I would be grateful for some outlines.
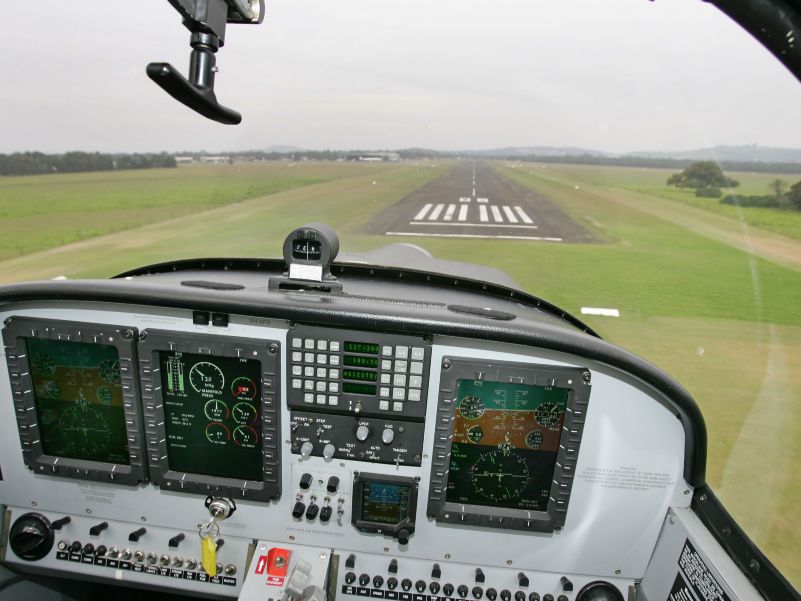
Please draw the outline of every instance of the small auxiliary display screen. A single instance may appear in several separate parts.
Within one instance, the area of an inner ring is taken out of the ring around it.
[[[259,481],[263,479],[263,470],[261,437],[262,427],[260,377],[261,364],[258,360],[186,353],[158,351],[163,396],[169,470],[236,479]]]
[[[525,384],[462,379],[457,382],[456,405],[450,463],[445,501],[457,503],[540,511],[547,510],[549,497],[569,393],[569,389]]]
[[[42,449],[45,454],[65,458],[129,465],[130,461],[121,382],[118,350],[113,346],[73,341],[32,338],[25,338]]]
[[[365,481],[362,488],[361,511],[361,521],[392,525],[400,524],[409,517],[409,507],[411,488],[407,485],[377,481]]]

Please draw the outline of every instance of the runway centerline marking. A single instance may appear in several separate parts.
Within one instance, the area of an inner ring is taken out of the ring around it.
[[[444,216],[444,220],[447,221],[451,221],[456,208],[456,204],[449,204]]]
[[[480,221],[483,222],[487,222],[488,220],[487,207],[483,205],[481,205],[480,207],[479,205],[480,217]]]
[[[493,204],[490,208],[492,212],[494,220],[498,223],[502,223],[503,222],[503,218],[498,207],[494,205]]]
[[[425,218],[425,216],[431,208],[433,204],[429,203],[425,204],[423,208],[418,212],[414,219],[417,220],[421,220]]]

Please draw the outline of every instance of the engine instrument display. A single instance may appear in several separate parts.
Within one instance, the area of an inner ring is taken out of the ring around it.
[[[277,396],[280,386],[280,342],[275,340],[225,336],[212,337],[202,334],[149,329],[143,331],[139,349],[139,358],[143,408],[151,481],[162,488],[178,492],[207,495],[211,491],[231,497],[256,501],[267,501],[280,498],[281,484],[280,423]]]
[[[25,342],[30,363],[34,397],[43,451],[49,455],[85,460],[127,465],[130,463],[120,373],[119,354],[114,346],[63,340],[26,338]]]
[[[162,383],[169,466],[171,470],[247,480],[262,480],[261,411],[259,388],[261,365],[257,360],[162,351],[158,353]]]
[[[542,511],[547,508],[568,396],[569,389],[523,384],[461,379],[457,383],[456,406],[446,499],[451,502]]]

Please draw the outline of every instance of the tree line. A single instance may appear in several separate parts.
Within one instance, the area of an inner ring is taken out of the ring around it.
[[[139,169],[175,167],[176,163],[174,156],[165,153],[153,154],[112,154],[77,152],[70,152],[62,154],[48,154],[37,152],[23,152],[25,153],[0,154],[0,175],[30,175],[54,173],[68,173],[98,171],[107,171],[129,169]]]
[[[763,195],[749,195],[731,194],[723,196],[721,188],[736,188],[740,183],[725,175],[719,165],[713,161],[700,161],[692,164],[679,173],[671,175],[666,184],[682,188],[695,189],[695,196],[709,198],[721,198],[720,202],[724,204],[743,206],[775,208],[785,208],[801,210],[801,180],[790,186],[783,180],[778,178],[771,181],[769,185],[769,194]]]

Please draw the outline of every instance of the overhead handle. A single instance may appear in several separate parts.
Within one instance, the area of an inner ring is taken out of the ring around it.
[[[203,116],[220,123],[233,125],[241,123],[241,113],[219,104],[214,89],[214,81],[217,70],[215,54],[224,43],[226,23],[260,23],[264,17],[264,0],[168,0],[182,16],[184,25],[191,32],[190,43],[192,50],[190,58],[189,77],[185,77],[169,63],[150,63],[146,69],[148,76],[172,97]]]

